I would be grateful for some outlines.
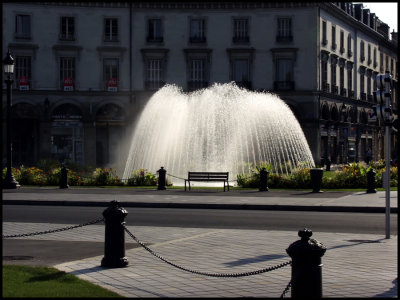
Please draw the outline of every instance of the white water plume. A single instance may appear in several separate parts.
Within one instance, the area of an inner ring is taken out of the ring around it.
[[[249,91],[238,87],[233,83],[216,85],[190,93],[183,93],[181,89],[174,85],[167,85],[155,93],[147,103],[134,130],[123,178],[130,178],[134,171],[142,168],[154,173],[162,166],[167,170],[167,174],[175,176],[169,179],[175,184],[182,185],[183,181],[174,177],[187,178],[187,171],[206,171],[229,172],[229,180],[235,180],[237,174],[250,173],[254,166],[263,163],[271,163],[275,170],[282,173],[289,172],[298,166],[313,167],[314,163],[311,152],[301,127],[291,110],[278,96],[270,93]]]

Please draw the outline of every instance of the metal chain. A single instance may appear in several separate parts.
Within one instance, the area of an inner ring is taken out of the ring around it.
[[[280,298],[284,298],[285,294],[288,293],[289,289],[290,290],[292,282],[290,280],[288,284],[282,293],[280,297]]]
[[[24,234],[6,235],[2,235],[2,238],[6,238],[23,237],[38,235],[64,231],[77,228],[95,224],[104,221],[104,218],[99,218],[99,219],[85,223],[77,225],[61,228],[39,232],[28,233]]]
[[[189,269],[178,265],[169,261],[153,251],[149,248],[142,242],[135,237],[126,227],[126,226],[122,224],[122,225],[125,230],[136,242],[153,255],[158,258],[162,260],[168,264],[184,271],[185,271],[196,274],[201,275],[213,277],[240,277],[254,275],[263,273],[278,269],[290,264],[291,264],[291,261],[286,262],[275,266],[262,269],[254,271],[239,273],[224,274],[222,273],[211,273],[198,271]]]

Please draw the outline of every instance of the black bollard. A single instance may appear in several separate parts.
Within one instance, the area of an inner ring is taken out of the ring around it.
[[[370,171],[367,172],[367,193],[376,193],[376,188],[375,177],[376,173],[371,167]]]
[[[313,298],[322,298],[322,267],[321,258],[326,251],[326,247],[322,244],[315,240],[310,238],[312,235],[312,231],[305,228],[297,233],[302,239],[291,244],[286,251],[292,259],[291,286],[291,298],[302,298],[306,299]]]
[[[158,190],[166,190],[166,171],[163,166],[157,172],[159,173],[158,182]]]
[[[63,166],[60,171],[61,175],[60,176],[60,189],[69,188],[68,181],[68,170],[63,164]]]
[[[323,169],[321,168],[312,168],[314,169],[310,169],[311,181],[312,186],[313,190],[312,192],[314,193],[318,193],[323,192],[320,190],[321,186],[323,173]]]
[[[105,254],[101,262],[101,267],[114,268],[124,267],[128,265],[128,260],[125,256],[125,234],[123,224],[125,224],[124,220],[128,213],[124,208],[119,207],[118,201],[112,200],[108,208],[104,210],[103,215],[105,219],[105,245],[104,250]]]
[[[325,161],[326,167],[326,171],[330,171],[331,166],[331,162],[329,158],[328,157]]]
[[[260,171],[260,178],[259,187],[259,191],[267,191],[269,190],[268,185],[268,176],[269,172],[264,168],[263,167]]]

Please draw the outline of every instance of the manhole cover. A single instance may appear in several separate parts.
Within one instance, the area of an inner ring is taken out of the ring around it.
[[[31,256],[3,256],[3,260],[29,260],[34,258]]]

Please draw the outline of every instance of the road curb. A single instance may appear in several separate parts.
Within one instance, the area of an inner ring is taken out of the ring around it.
[[[252,204],[232,204],[210,203],[177,203],[167,202],[163,203],[155,202],[129,202],[119,201],[121,207],[161,208],[171,208],[194,209],[219,209],[242,210],[263,210],[286,211],[305,211],[328,212],[344,212],[367,213],[386,213],[386,207],[368,207],[346,206],[315,206],[293,205],[274,205]],[[101,207],[108,207],[110,202],[100,201],[72,201],[60,200],[56,201],[52,200],[3,200],[3,205],[26,205],[59,206],[78,206]],[[398,211],[397,207],[390,207],[390,213],[397,213]]]

